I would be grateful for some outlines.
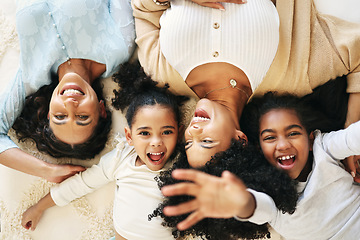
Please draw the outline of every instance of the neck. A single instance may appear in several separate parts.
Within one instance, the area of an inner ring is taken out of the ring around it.
[[[237,129],[240,130],[240,126],[239,121],[244,107],[248,100],[247,96],[243,93],[236,89],[230,88],[226,89],[224,89],[219,91],[216,93],[215,91],[207,96],[208,99],[212,101],[216,102],[226,107],[230,112],[233,120]]]
[[[62,81],[61,80],[65,74],[70,73],[75,73],[79,75],[80,76],[91,85],[96,79],[100,77],[102,73],[106,71],[106,65],[89,60],[85,59],[70,59],[69,61],[65,62],[59,66],[58,71],[59,81]]]
[[[239,120],[244,107],[247,102],[248,98],[246,95],[250,96],[252,93],[250,83],[245,73],[240,69],[230,64],[221,62],[217,62],[215,63],[208,63],[197,67],[190,72],[186,80],[187,85],[201,98],[205,96],[210,100],[220,103],[230,111],[233,119],[240,131]],[[230,87],[230,80],[232,79],[236,80],[237,84],[235,88]]]

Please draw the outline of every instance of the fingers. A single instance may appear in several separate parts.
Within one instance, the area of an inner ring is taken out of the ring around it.
[[[167,186],[164,186],[161,190],[164,196],[185,195],[195,196],[198,192],[198,186],[195,186],[197,185],[193,183],[183,182],[184,183],[180,183]]]
[[[78,173],[86,170],[86,168],[81,166],[69,165],[71,167],[71,171],[75,173]]]
[[[177,227],[180,231],[189,228],[197,223],[203,219],[204,219],[204,217],[200,212],[196,211],[191,214],[184,220],[177,225]]]
[[[25,229],[29,230],[29,229],[33,231],[36,229],[37,224],[30,219],[28,219],[25,217],[23,217],[21,224]]]
[[[239,4],[243,4],[247,3],[247,0],[217,0],[217,2],[221,2],[232,3]]]
[[[211,8],[218,9],[224,11],[225,11],[225,10],[224,6],[220,3],[216,2],[204,2],[200,4],[202,6]]]
[[[354,181],[360,183],[360,155],[356,155],[358,156],[354,156],[354,161],[353,161],[355,169],[355,174],[356,172],[354,179]]]
[[[190,169],[184,170],[186,169],[178,169],[173,171],[172,176],[176,179],[181,180],[185,180],[194,182],[198,184],[202,185],[213,179],[215,177],[197,170]]]
[[[175,206],[169,206],[165,207],[163,211],[165,215],[172,216],[180,215],[188,213],[193,211],[198,208],[198,205],[195,199]]]
[[[355,161],[356,161],[354,156],[352,156],[348,157],[345,161],[347,166],[348,167],[351,174],[355,179],[356,174],[356,170]]]
[[[241,179],[240,179],[235,175],[232,173],[228,171],[224,171],[221,176],[229,182],[233,184],[234,184],[238,185],[236,186],[244,190],[246,190],[247,187],[246,186]]]
[[[196,1],[192,0],[202,6],[208,7],[225,11],[225,9],[222,3],[230,3],[239,4],[243,4],[247,3],[247,0],[214,0],[210,0],[206,2]]]

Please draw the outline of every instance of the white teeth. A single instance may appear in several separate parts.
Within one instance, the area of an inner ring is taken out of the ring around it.
[[[200,117],[194,117],[193,120],[198,121],[206,121],[210,120],[210,118]]]
[[[83,93],[81,91],[73,89],[67,89],[63,91],[63,95],[65,95],[70,94],[68,95],[74,94],[78,94],[79,96],[79,94],[83,95]]]
[[[295,157],[295,155],[290,155],[286,156],[278,157],[278,160],[284,161],[282,160],[288,160]]]
[[[158,153],[150,153],[148,154],[155,155],[160,155],[164,153],[162,152]]]

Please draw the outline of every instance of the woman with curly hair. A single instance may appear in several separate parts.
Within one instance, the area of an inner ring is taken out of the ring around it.
[[[171,170],[159,176],[159,184],[168,199],[154,212],[155,216],[161,215],[164,219],[166,226],[174,227],[174,236],[182,236],[187,235],[200,236],[206,239],[236,239],[240,238],[251,239],[264,237],[269,233],[264,221],[258,226],[258,222],[253,223],[237,222],[233,217],[240,208],[251,210],[243,215],[251,216],[254,206],[252,201],[244,202],[243,198],[249,197],[245,189],[250,188],[259,192],[265,193],[274,200],[274,210],[290,216],[294,211],[298,195],[298,183],[302,178],[287,176],[286,172],[277,169],[269,163],[260,151],[258,136],[259,120],[264,112],[270,109],[284,108],[295,109],[301,117],[302,123],[309,132],[318,129],[328,131],[342,128],[346,117],[346,106],[348,99],[348,95],[343,93],[347,85],[343,78],[328,82],[320,88],[315,89],[313,94],[308,95],[300,99],[292,95],[279,97],[265,96],[263,101],[253,100],[245,107],[241,123],[244,127],[244,131],[249,137],[249,145],[233,140],[231,147],[226,151],[215,154],[211,161],[207,162],[204,167],[192,168],[184,155],[174,166]],[[185,171],[179,169],[192,169]],[[193,182],[182,182],[185,180]]]
[[[111,123],[111,113],[106,110],[100,87],[99,78],[107,77],[116,71],[119,64],[128,60],[132,53],[133,48],[134,30],[131,6],[128,1],[113,1],[109,3],[99,0],[94,1],[82,0],[73,1],[47,0],[34,0],[30,1],[18,1],[16,21],[20,45],[20,66],[16,76],[1,97],[0,104],[0,163],[11,168],[30,174],[42,177],[50,181],[59,182],[78,171],[85,170],[81,167],[53,165],[42,161],[18,149],[7,135],[8,131],[12,126],[21,140],[29,138],[34,140],[38,149],[54,157],[67,157],[85,159],[92,158],[104,148]]]

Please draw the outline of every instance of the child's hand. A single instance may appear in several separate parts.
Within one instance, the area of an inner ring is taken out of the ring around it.
[[[343,162],[345,166],[345,168],[353,177],[355,182],[356,182],[360,183],[360,155],[355,155],[357,156],[351,156],[345,159]]]
[[[35,230],[38,223],[44,211],[39,209],[37,204],[36,204],[25,211],[23,214],[21,225],[25,228],[29,230],[29,229],[33,231]]]
[[[190,195],[195,197],[195,199],[175,206],[164,207],[164,213],[169,216],[185,214],[186,213],[192,212],[188,217],[177,226],[180,231],[188,228],[205,218],[209,217],[214,218],[230,218],[236,216],[244,218],[250,217],[253,213],[255,209],[255,200],[251,193],[246,190],[246,187],[243,182],[234,175],[227,171],[223,172],[221,178],[206,174],[202,172],[194,170],[175,170],[173,173],[173,177],[177,179],[193,181],[191,182],[186,182],[164,187],[162,188],[162,192],[165,196],[182,195]]]
[[[221,10],[225,10],[224,5],[223,7],[222,2],[232,3],[239,4],[243,4],[247,2],[247,0],[190,0],[197,4],[202,6],[207,7],[213,8]]]

